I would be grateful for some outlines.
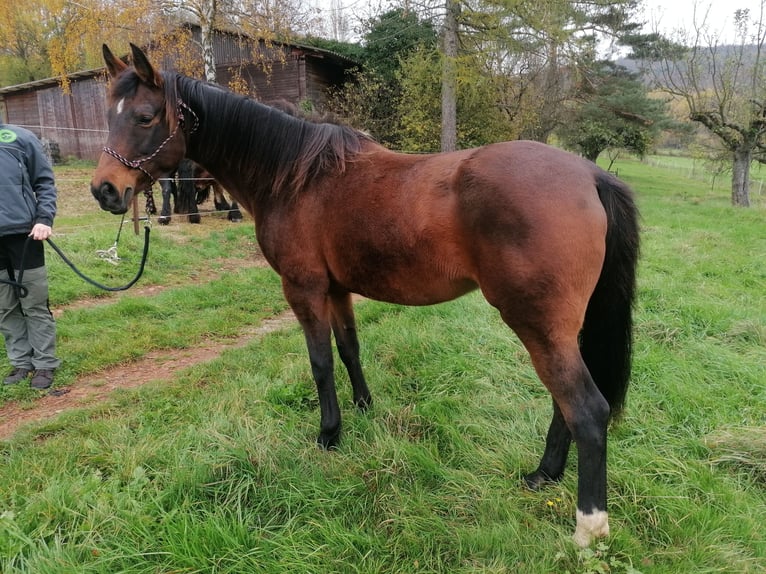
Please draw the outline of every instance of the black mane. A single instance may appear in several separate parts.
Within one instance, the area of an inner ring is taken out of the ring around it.
[[[165,73],[166,96],[169,102],[176,101],[179,96],[199,118],[199,127],[190,139],[189,148],[208,169],[214,165],[225,166],[238,174],[238,179],[245,180],[256,194],[288,199],[303,189],[307,182],[329,171],[342,172],[347,161],[360,151],[367,136],[347,126],[330,123],[315,123],[214,85],[177,74]]]

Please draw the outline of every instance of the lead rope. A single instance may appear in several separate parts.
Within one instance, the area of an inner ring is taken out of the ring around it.
[[[90,278],[84,274],[72,263],[55,243],[50,238],[46,240],[52,248],[61,258],[77,275],[90,284],[106,291],[112,292],[123,291],[129,289],[139,280],[143,273],[148,256],[151,226],[147,223],[144,228],[144,243],[142,255],[138,271],[134,278],[125,285],[114,287],[104,285]],[[113,249],[116,257],[116,251],[117,239],[113,246],[109,251]],[[118,240],[122,226],[122,222],[117,236]],[[21,278],[18,282],[21,283]]]
[[[50,238],[45,239],[51,247],[71,270],[88,283],[105,291],[114,292],[127,290],[135,284],[143,274],[148,256],[151,223],[147,215],[145,225],[144,242],[142,256],[137,273],[132,280],[124,285],[114,287],[105,285],[87,276],[77,268],[74,264]],[[33,239],[28,236],[24,243],[21,258],[22,264],[18,272],[18,276],[9,280],[0,279],[0,283],[11,285],[16,290],[18,298],[25,298],[29,289],[22,284],[23,280],[24,268],[23,264],[28,243]],[[116,265],[119,258],[116,251],[125,217],[123,216],[114,245],[110,249],[97,251],[100,257]],[[108,258],[101,255],[108,254]]]

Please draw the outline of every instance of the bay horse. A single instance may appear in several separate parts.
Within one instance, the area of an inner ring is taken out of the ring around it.
[[[623,406],[631,368],[632,316],[639,245],[638,213],[631,190],[615,177],[583,158],[536,142],[514,141],[448,153],[419,155],[391,152],[351,127],[326,123],[313,123],[207,83],[172,72],[155,69],[141,49],[131,44],[132,66],[118,59],[104,46],[104,59],[111,78],[108,96],[108,137],[91,182],[91,192],[103,209],[119,215],[127,211],[133,195],[149,187],[153,180],[173,171],[185,155],[204,166],[254,218],[256,236],[264,256],[281,278],[283,291],[304,332],[320,406],[319,444],[328,449],[338,444],[341,421],[333,374],[332,333],[351,382],[354,403],[362,410],[372,403],[362,370],[351,294],[402,305],[428,305],[451,300],[478,288],[522,342],[541,381],[552,395],[553,413],[539,467],[524,478],[532,489],[561,478],[572,440],[578,448],[578,496],[574,540],[581,546],[608,534],[606,457],[608,421]]]

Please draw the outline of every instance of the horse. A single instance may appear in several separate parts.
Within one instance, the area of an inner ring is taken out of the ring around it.
[[[202,166],[187,158],[180,163],[177,171],[179,183],[179,197],[184,198],[185,203],[194,205],[195,207],[207,201],[212,190],[215,210],[226,214],[228,220],[236,224],[244,219],[236,201],[228,202],[223,188],[213,176]]]
[[[190,223],[199,224],[201,220],[196,199],[196,195],[193,191],[189,193],[184,186],[183,173],[185,163],[191,163],[191,160],[183,160],[175,171],[168,176],[159,179],[162,198],[162,205],[158,222],[162,225],[168,225],[171,221],[171,212],[181,215],[186,215]]]
[[[608,423],[624,405],[631,370],[632,324],[640,234],[636,202],[629,186],[588,160],[541,143],[525,141],[502,142],[448,153],[406,154],[388,150],[363,133],[339,124],[313,123],[203,81],[155,68],[141,49],[131,44],[132,64],[123,63],[104,45],[103,56],[111,79],[107,97],[109,135],[91,180],[91,192],[103,210],[116,214],[126,213],[132,198],[188,156],[206,167],[254,219],[256,238],[265,258],[281,278],[283,293],[303,329],[320,408],[318,445],[333,449],[340,439],[341,419],[333,372],[332,335],[349,377],[356,407],[366,410],[372,399],[361,367],[352,293],[397,305],[429,305],[451,300],[478,289],[522,342],[541,381],[552,397],[552,416],[539,466],[523,478],[532,490],[561,479],[572,441],[579,448],[575,542],[583,547],[609,534],[606,467]]]
[[[159,179],[162,197],[162,205],[158,222],[163,225],[171,223],[171,212],[187,216],[190,223],[201,223],[198,206],[208,200],[212,189],[215,209],[227,214],[227,219],[232,222],[241,222],[243,217],[235,200],[230,204],[226,199],[223,189],[207,170],[186,157],[180,163],[175,172],[168,177]]]

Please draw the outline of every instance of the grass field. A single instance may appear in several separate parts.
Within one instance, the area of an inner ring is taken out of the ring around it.
[[[727,182],[716,187],[670,170],[626,160],[615,166],[636,191],[643,218],[643,254],[639,276],[633,379],[625,415],[611,430],[609,449],[610,538],[584,551],[573,545],[576,450],[561,484],[536,493],[523,489],[520,476],[537,465],[550,415],[550,398],[537,379],[521,344],[477,293],[436,307],[404,308],[367,301],[357,304],[363,362],[376,404],[365,415],[354,411],[346,373],[336,367],[345,430],[340,448],[330,454],[317,449],[318,406],[302,333],[291,326],[163,381],[115,394],[109,402],[70,411],[24,429],[0,444],[0,573],[15,573],[466,573],[761,573],[766,566],[766,209],[731,209]],[[154,229],[147,273],[139,285],[160,287],[156,295],[107,297],[81,282],[51,254],[52,304],[63,311],[58,319],[63,366],[57,386],[73,383],[80,375],[135,360],[157,348],[192,348],[204,337],[228,337],[285,309],[277,277],[270,270],[246,264],[258,255],[250,222],[233,227],[214,215],[198,226],[180,224]],[[117,219],[99,211],[86,189],[87,170],[60,171],[61,215],[57,222],[57,244],[104,281],[120,283],[133,276],[142,241],[128,232],[120,240],[121,265],[98,262],[92,253],[113,243]],[[33,407],[38,397],[31,389],[0,388],[0,405],[13,401]],[[96,305],[77,305],[85,297],[103,299]]]
[[[646,161],[648,165],[672,171],[682,178],[695,180],[707,184],[708,188],[717,192],[723,189],[730,193],[731,189],[731,172],[726,170],[716,172],[722,167],[712,164],[709,160],[670,155],[649,156]],[[756,161],[751,168],[750,179],[750,200],[753,205],[762,207],[766,206],[766,167]]]

